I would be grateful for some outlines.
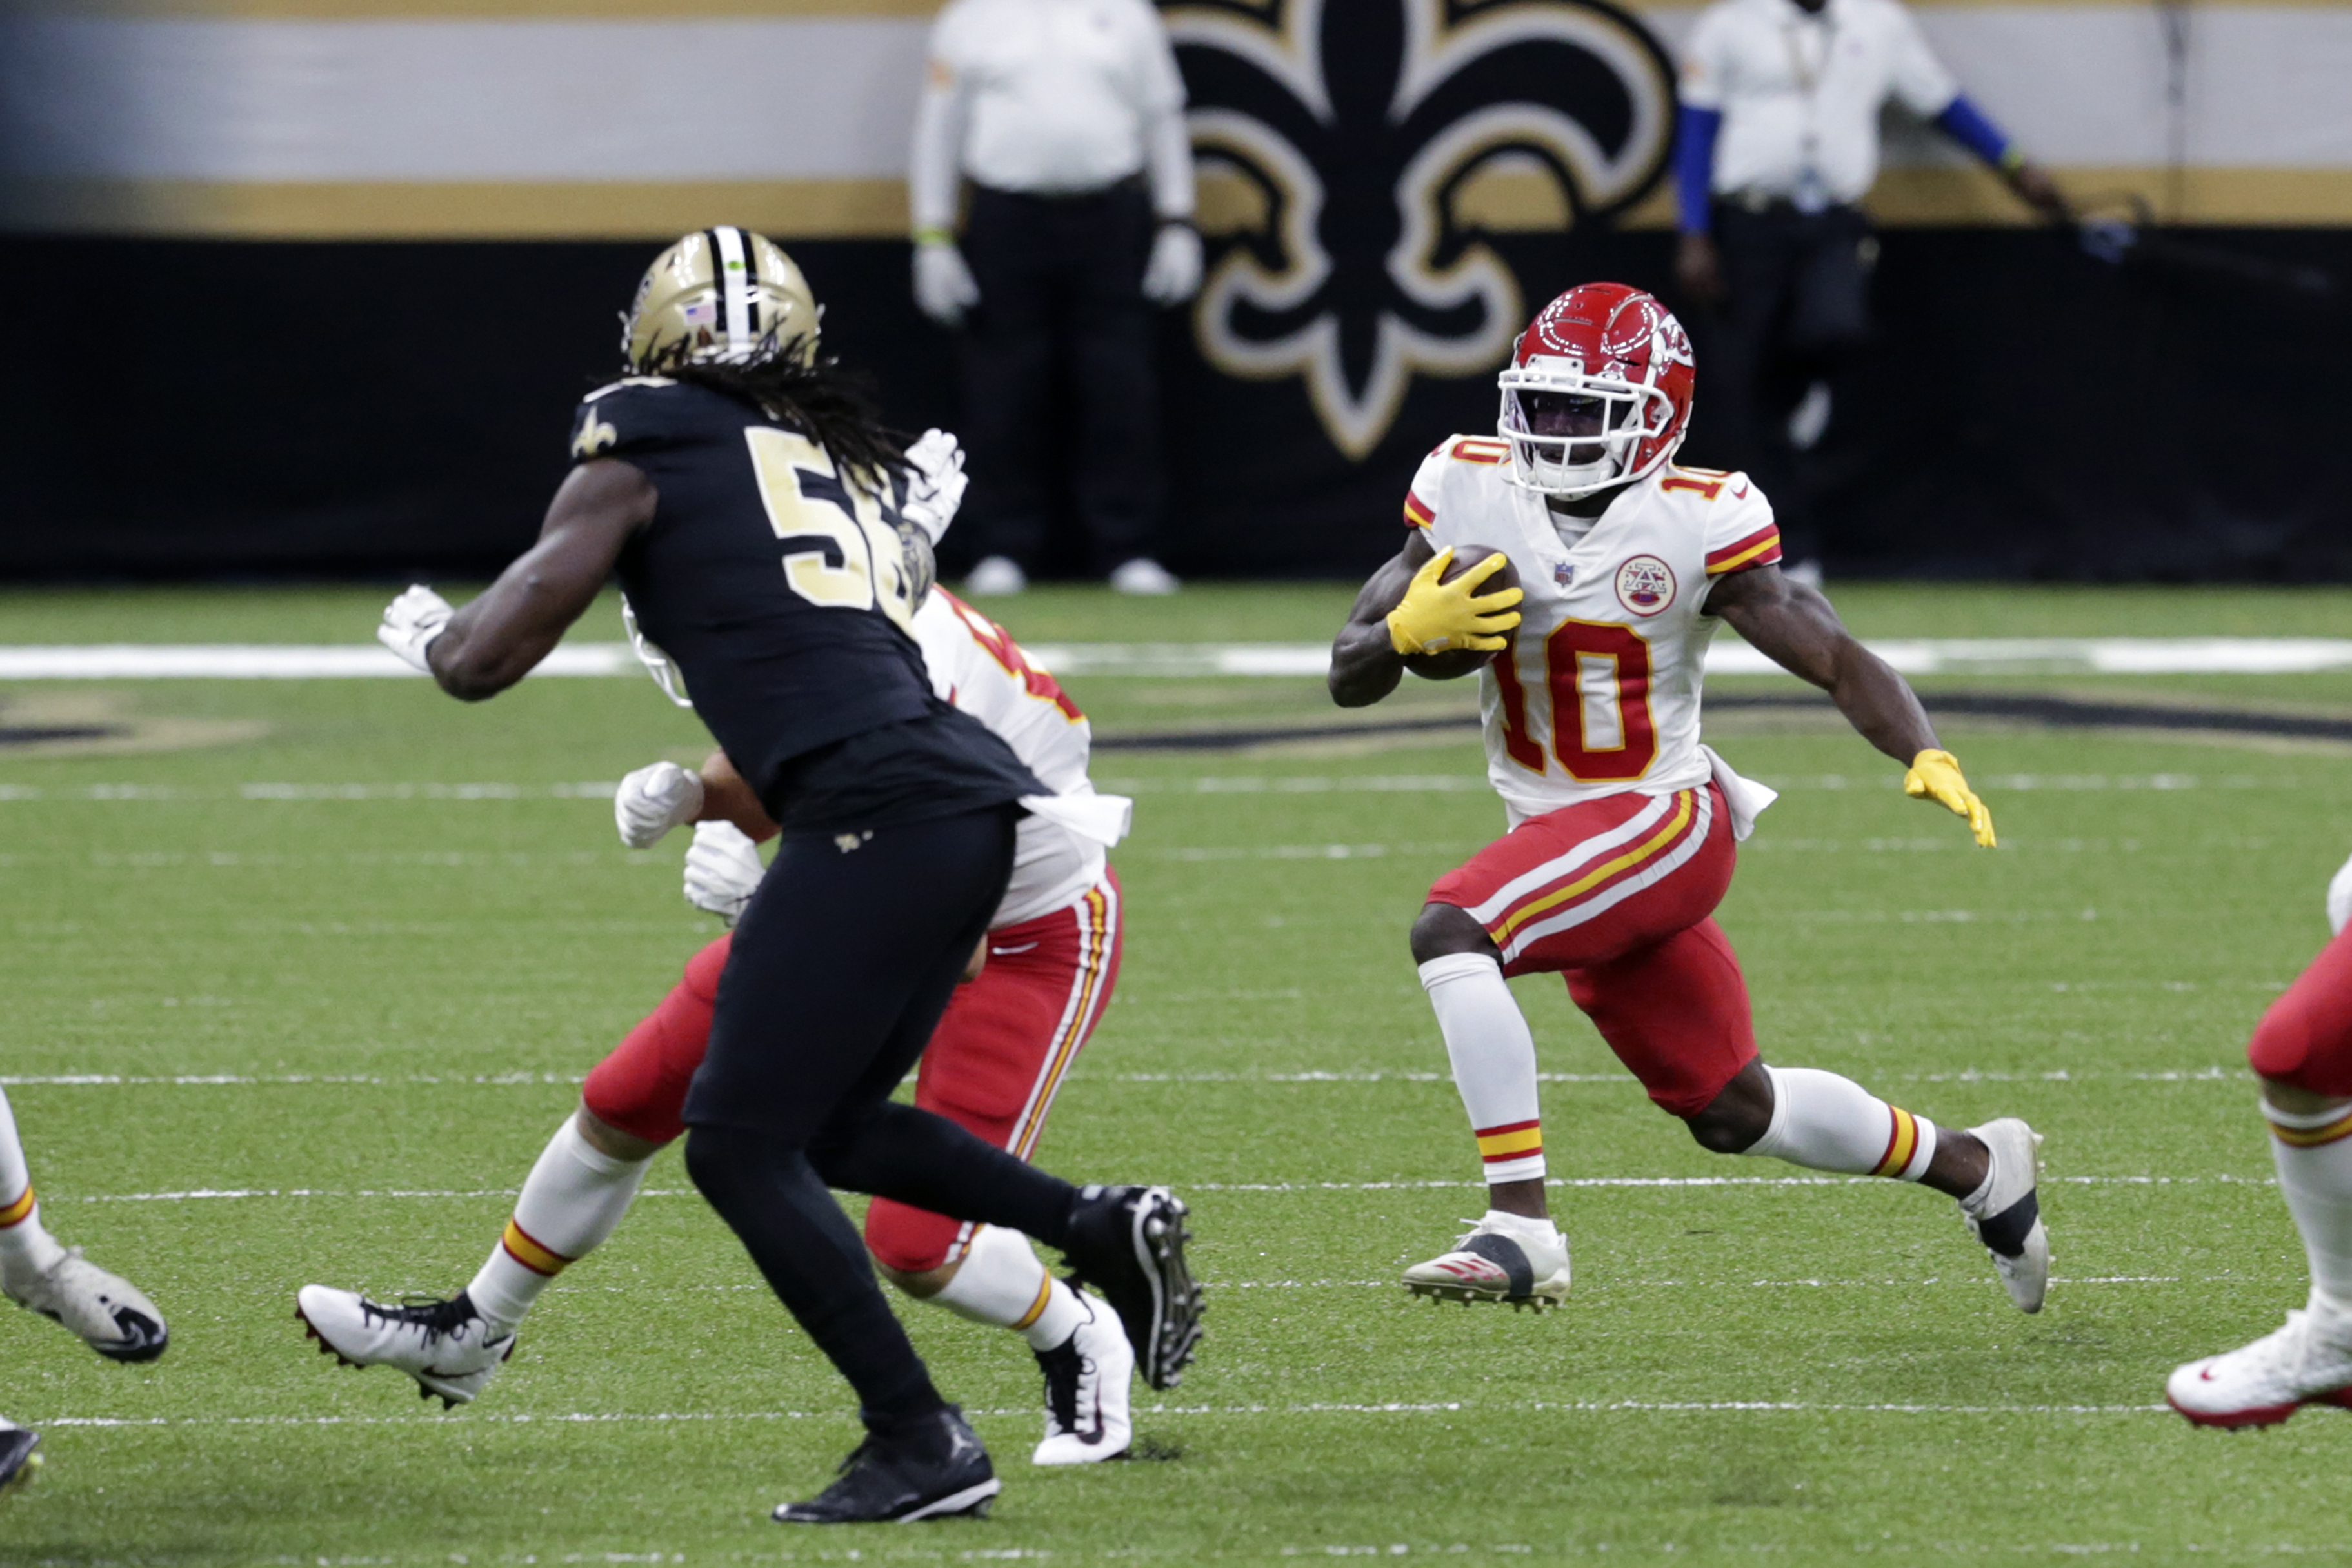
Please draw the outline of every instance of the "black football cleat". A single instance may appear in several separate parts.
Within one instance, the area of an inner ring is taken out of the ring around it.
[[[0,1418],[0,1494],[5,1494],[30,1480],[39,1469],[41,1460],[37,1451],[40,1441],[39,1434]]]
[[[1202,1334],[1202,1291],[1191,1275],[1183,1249],[1191,1236],[1183,1222],[1190,1210],[1165,1187],[1088,1186],[1081,1189],[1074,1209],[1066,1254],[1076,1276],[1093,1285],[1118,1315],[1146,1381],[1155,1389],[1173,1388],[1195,1354]]]
[[[908,1429],[888,1434],[872,1433],[842,1463],[837,1479],[814,1500],[779,1505],[771,1515],[779,1523],[828,1524],[918,1521],[962,1515],[983,1518],[1002,1485],[982,1446],[956,1406],[946,1406],[934,1416]]]

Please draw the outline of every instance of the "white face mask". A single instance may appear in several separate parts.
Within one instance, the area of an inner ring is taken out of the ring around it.
[[[1565,499],[1589,495],[1633,476],[1633,455],[1643,441],[1668,427],[1673,418],[1673,405],[1662,392],[1617,379],[1588,376],[1569,362],[1538,358],[1500,374],[1501,403],[1498,434],[1511,444],[1515,460],[1507,477],[1519,486]]]

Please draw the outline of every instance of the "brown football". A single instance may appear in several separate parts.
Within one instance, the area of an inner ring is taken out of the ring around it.
[[[1403,661],[1407,670],[1427,680],[1451,680],[1473,674],[1495,658],[1495,652],[1464,649],[1406,656]],[[1458,546],[1441,580],[1450,582],[1478,562],[1499,552],[1483,546]],[[1506,558],[1502,568],[1479,585],[1482,595],[1521,586],[1517,570]]]

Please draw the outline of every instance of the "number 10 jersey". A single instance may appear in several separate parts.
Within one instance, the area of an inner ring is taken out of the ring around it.
[[[1713,766],[1700,745],[1700,706],[1706,653],[1718,622],[1702,612],[1710,584],[1720,576],[1779,562],[1780,542],[1769,504],[1745,475],[1666,466],[1621,493],[1596,520],[1556,519],[1540,495],[1507,482],[1510,445],[1494,437],[1461,436],[1441,444],[1421,465],[1405,503],[1405,521],[1423,530],[1433,549],[1477,546],[1504,552],[1517,570],[1525,595],[1513,643],[1481,672],[1481,706],[1490,781],[1508,808],[1512,824],[1571,805],[1622,792],[1661,795],[1705,785]]]

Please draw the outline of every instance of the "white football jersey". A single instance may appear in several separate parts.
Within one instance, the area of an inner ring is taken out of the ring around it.
[[[1009,745],[1015,754],[1055,795],[1093,794],[1087,773],[1091,739],[1090,724],[1050,674],[1035,667],[1004,629],[942,589],[934,588],[913,619],[912,630],[938,695],[977,718]],[[1103,847],[1033,814],[1020,822],[1012,883],[990,926],[996,930],[1036,918],[1069,902],[1103,876],[1107,862]]]
[[[1495,436],[1458,436],[1440,445],[1420,466],[1405,504],[1405,518],[1436,548],[1478,546],[1504,552],[1517,570],[1525,596],[1513,645],[1481,672],[1481,706],[1490,781],[1509,808],[1511,823],[1620,791],[1664,794],[1701,785],[1711,776],[1711,758],[1699,745],[1704,658],[1718,622],[1701,612],[1709,586],[1719,576],[1779,561],[1780,539],[1769,505],[1746,476],[1667,465],[1619,495],[1597,519],[1555,518],[1541,496],[1507,482],[1511,446]]]

